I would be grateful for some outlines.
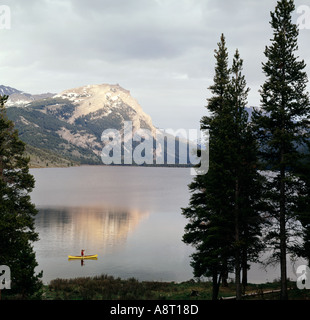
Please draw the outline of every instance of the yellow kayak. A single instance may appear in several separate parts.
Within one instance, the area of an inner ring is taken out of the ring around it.
[[[95,255],[91,255],[77,256],[73,256],[69,255],[68,258],[71,259],[97,259],[97,255],[98,256],[96,253]]]

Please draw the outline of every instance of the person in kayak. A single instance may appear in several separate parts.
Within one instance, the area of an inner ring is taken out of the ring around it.
[[[83,258],[84,255],[84,251],[86,250],[82,249],[81,251],[81,255]]]

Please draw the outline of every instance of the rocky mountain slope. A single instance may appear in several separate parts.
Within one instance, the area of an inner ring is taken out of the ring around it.
[[[102,85],[92,85],[66,90],[56,95],[31,100],[26,103],[13,102],[12,96],[21,95],[27,97],[18,90],[12,88],[7,110],[8,117],[13,120],[21,138],[33,150],[41,150],[41,159],[37,153],[36,158],[40,163],[49,162],[43,156],[45,152],[56,155],[61,159],[65,159],[65,163],[90,164],[102,164],[101,155],[104,144],[101,140],[101,136],[104,130],[112,128],[121,131],[125,121],[131,121],[134,132],[141,128],[147,129],[154,134],[156,130],[150,116],[143,111],[137,100],[132,97],[129,92],[118,85],[100,84]],[[164,145],[156,145],[157,152],[164,150]],[[32,155],[32,164],[37,164]]]
[[[67,99],[77,106],[68,120],[69,123],[74,123],[77,119],[92,114],[91,120],[93,120],[105,117],[115,112],[120,113],[127,118],[132,120],[135,128],[143,127],[152,129],[153,127],[152,121],[150,116],[145,114],[136,100],[130,95],[130,91],[124,89],[118,85],[113,85],[104,84],[100,85],[89,85],[82,87],[63,91],[63,92],[54,97],[57,98]]]

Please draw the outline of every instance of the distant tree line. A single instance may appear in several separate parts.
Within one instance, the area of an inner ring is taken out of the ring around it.
[[[309,125],[310,111],[309,96],[306,90],[308,80],[305,70],[306,65],[296,54],[298,47],[298,26],[292,22],[292,14],[295,9],[294,0],[282,0],[277,2],[275,11],[271,13],[271,24],[273,31],[273,38],[265,50],[266,62],[261,65],[266,79],[261,88],[261,106],[253,111],[250,119],[246,108],[249,89],[243,74],[243,62],[237,49],[235,53],[232,66],[228,66],[228,51],[223,33],[215,53],[216,61],[214,83],[209,88],[212,95],[207,104],[208,114],[201,119],[201,129],[209,129],[210,137],[209,145],[210,155],[209,172],[205,175],[196,176],[189,186],[191,197],[188,207],[182,209],[182,213],[189,221],[185,228],[183,242],[193,245],[196,249],[192,256],[191,264],[197,277],[204,276],[212,278],[213,288],[213,299],[218,299],[220,283],[225,285],[229,273],[235,273],[236,299],[242,299],[242,292],[247,284],[247,274],[249,263],[258,261],[261,253],[268,252],[270,262],[280,262],[281,299],[288,300],[286,267],[288,255],[310,259],[310,190]]]

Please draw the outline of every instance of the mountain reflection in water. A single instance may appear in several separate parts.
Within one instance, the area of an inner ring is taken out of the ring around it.
[[[79,255],[82,248],[85,249],[85,254],[103,254],[112,250],[116,250],[125,245],[128,236],[137,226],[141,220],[148,216],[148,212],[140,212],[136,210],[127,211],[123,209],[95,207],[52,207],[50,208],[40,208],[36,220],[36,229],[38,233],[44,237],[44,242],[49,243],[48,247],[44,246],[40,252],[42,256],[57,255],[60,249],[66,254]],[[40,243],[37,250],[40,251]]]

